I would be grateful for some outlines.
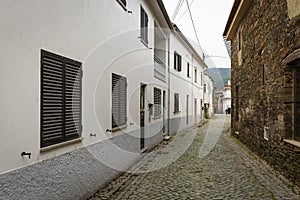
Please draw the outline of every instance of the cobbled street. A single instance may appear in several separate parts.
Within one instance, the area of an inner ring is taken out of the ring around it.
[[[266,164],[250,152],[241,144],[229,134],[230,122],[230,115],[217,115],[212,119],[201,127],[196,127],[179,133],[169,141],[165,141],[149,153],[145,153],[144,158],[126,173],[119,178],[111,182],[91,197],[92,200],[101,199],[190,199],[290,199],[300,199],[299,193],[299,189],[284,178],[275,172]]]

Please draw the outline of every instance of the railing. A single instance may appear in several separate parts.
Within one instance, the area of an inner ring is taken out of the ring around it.
[[[166,66],[162,60],[161,62],[161,59],[156,55],[154,55],[154,76],[159,79],[163,81],[165,81],[166,75]]]

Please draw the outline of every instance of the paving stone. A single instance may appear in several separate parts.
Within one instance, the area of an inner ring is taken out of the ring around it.
[[[229,135],[230,120],[230,116],[218,115],[202,127],[192,129],[179,133],[168,142],[164,142],[149,153],[127,173],[124,174],[119,178],[113,181],[93,195],[94,199],[177,199],[291,199],[300,200],[299,189],[295,186],[291,187],[291,183],[287,180],[275,173],[273,169],[260,160],[242,145]],[[209,141],[212,145],[215,139],[217,141],[212,150],[204,157],[199,158],[199,149],[203,143]],[[188,146],[187,150],[180,155],[182,149],[187,145],[192,138],[192,143]],[[207,140],[207,134],[212,134],[213,129],[213,136],[219,138],[210,138]],[[167,164],[172,156],[178,158],[172,162]],[[150,171],[145,173],[140,173],[142,169],[146,169]],[[157,169],[157,166],[162,166],[166,163],[165,167]]]

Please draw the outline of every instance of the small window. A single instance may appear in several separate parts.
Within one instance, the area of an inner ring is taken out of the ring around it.
[[[180,94],[176,93],[174,95],[174,113],[178,113],[179,111],[179,95]]]
[[[41,138],[40,136],[41,144],[41,148],[64,142],[78,138],[81,136],[82,128],[82,113],[81,109],[82,97],[82,63],[56,54],[41,50]]]
[[[204,84],[204,93],[208,92],[207,91],[206,84]]]
[[[126,10],[127,10],[126,7],[127,4],[126,0],[115,0]]]
[[[182,59],[181,55],[180,55],[176,52],[174,52],[174,69],[179,72],[181,71],[182,67]]]
[[[146,12],[145,11],[141,5],[141,16],[140,23],[141,21],[140,28],[141,28],[140,31],[140,37],[143,43],[144,42],[147,46],[148,44],[148,16]]]
[[[197,69],[194,69],[194,77],[195,75],[194,80],[196,84],[197,82]]]
[[[187,77],[190,77],[190,65],[188,61],[187,64]]]
[[[161,90],[157,88],[154,88],[154,118],[158,118],[161,117]]]
[[[269,139],[269,128],[268,127],[264,127],[264,139],[268,141]]]
[[[123,77],[119,75],[113,73],[112,76],[112,129],[116,128],[126,126],[127,122],[127,81],[126,77]]]

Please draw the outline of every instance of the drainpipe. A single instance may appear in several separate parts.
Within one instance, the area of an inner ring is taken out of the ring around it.
[[[168,126],[167,135],[170,136],[170,99],[171,95],[170,86],[170,38],[171,32],[168,36],[168,65],[167,63],[168,71]]]

